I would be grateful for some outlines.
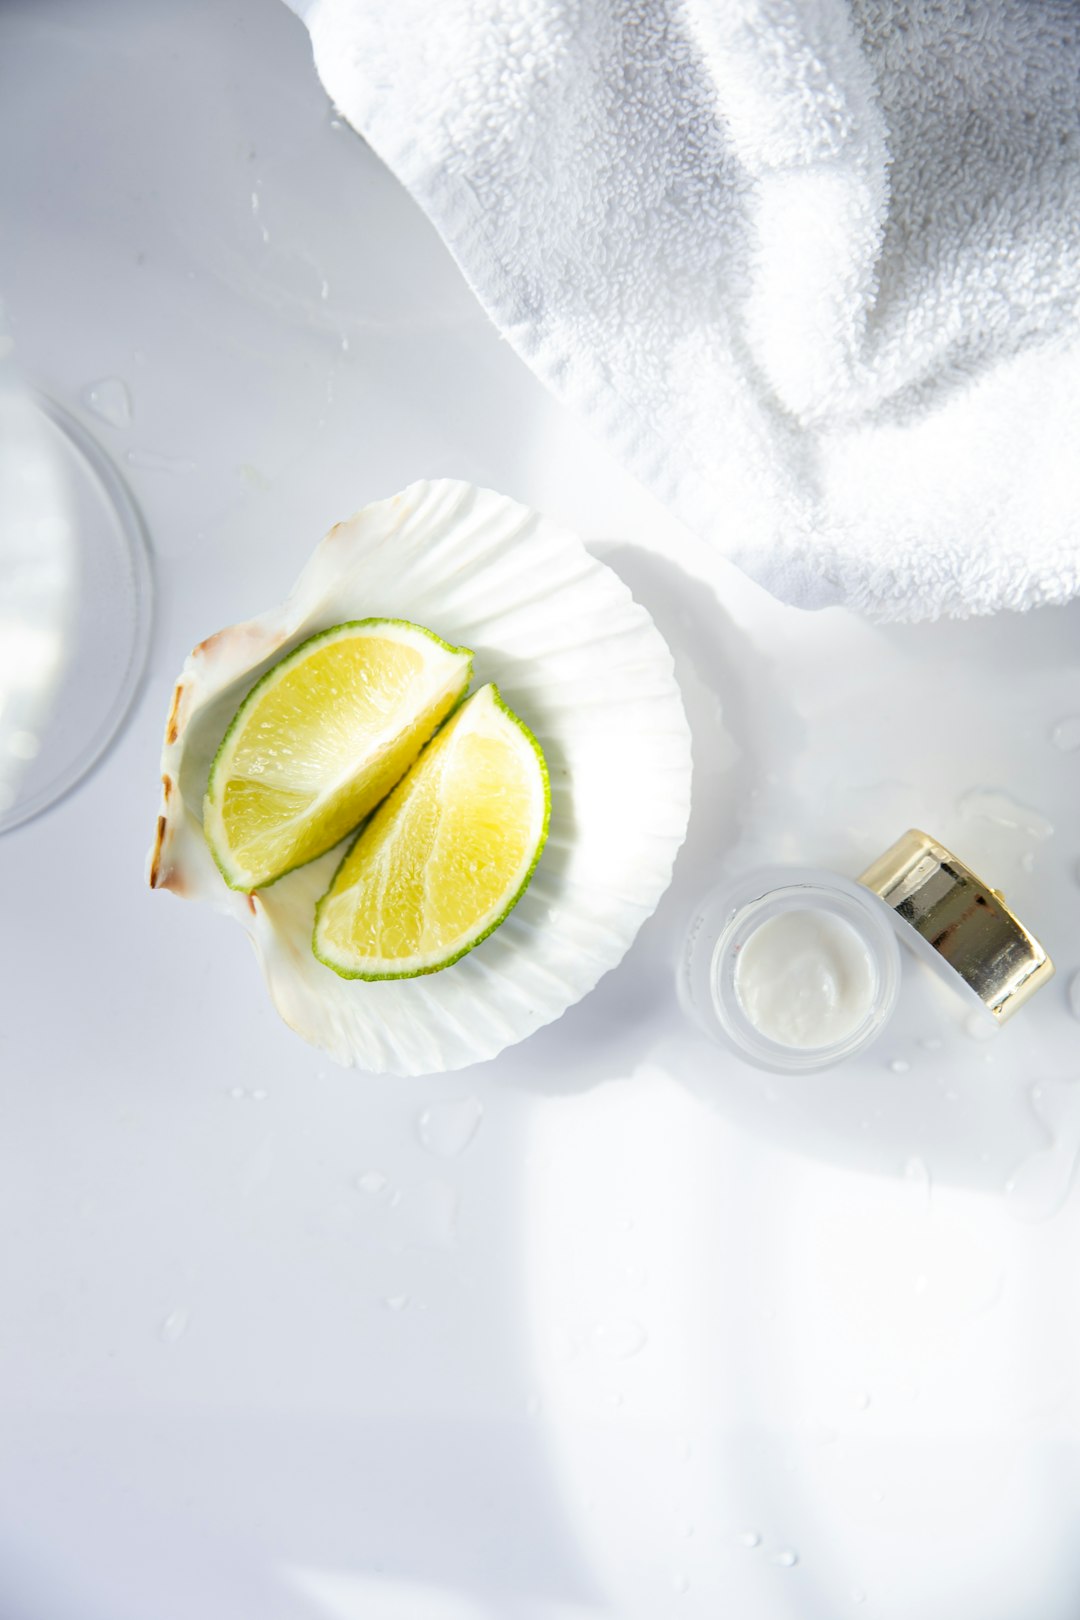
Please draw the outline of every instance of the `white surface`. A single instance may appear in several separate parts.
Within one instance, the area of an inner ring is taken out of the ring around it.
[[[556,394],[582,413],[651,489],[782,598],[805,607],[844,603],[881,619],[913,620],[1066,601],[1080,590],[1076,513],[1080,498],[1080,184],[1080,18],[1074,6],[1010,0],[605,0],[289,0],[309,21],[318,70],[334,101],[433,219],[499,328]]]
[[[154,538],[159,609],[149,678],[131,724],[101,769],[56,810],[0,839],[0,1215],[0,1613],[12,1620],[566,1620],[732,1615],[741,1620],[1074,1620],[1080,1592],[1077,1558],[1080,1201],[1068,1192],[1080,1141],[1080,1061],[1067,987],[1080,965],[1076,753],[1054,746],[1051,729],[1080,712],[1079,611],[891,632],[779,608],[707,557],[553,409],[490,331],[424,223],[354,138],[332,127],[297,22],[278,4],[172,6],[28,0],[1,11],[0,273],[23,361],[38,382],[76,410],[87,384],[120,375],[132,390],[130,427],[83,418],[127,471]],[[595,539],[671,641],[696,743],[695,809],[673,887],[621,966],[566,1017],[493,1063],[446,1079],[376,1080],[334,1070],[281,1028],[234,933],[143,885],[164,713],[174,672],[195,637],[281,598],[315,537],[355,504],[426,473],[463,475],[540,506]],[[1058,959],[1060,977],[999,1035],[982,1042],[933,980],[909,964],[901,1009],[883,1042],[845,1071],[787,1082],[743,1069],[694,1036],[677,1014],[671,975],[686,916],[724,863],[806,859],[853,873],[909,824],[926,825],[1000,886]]]
[[[248,932],[278,1011],[289,1027],[342,1064],[403,1075],[450,1071],[488,1059],[559,1017],[620,961],[667,888],[687,828],[691,797],[690,735],[668,648],[649,617],[614,572],[590,555],[578,537],[504,495],[449,479],[416,483],[333,527],[312,554],[283,605],[198,644],[176,685],[161,763],[163,794],[148,866],[151,884],[224,910]],[[542,860],[511,916],[450,971],[416,979],[361,984],[337,977],[311,952],[316,906],[344,858],[340,846],[253,896],[226,889],[203,834],[202,809],[209,773],[225,727],[254,679],[309,635],[363,616],[402,617],[433,628],[456,646],[472,650],[474,689],[490,681],[538,739],[548,767],[550,820]]]

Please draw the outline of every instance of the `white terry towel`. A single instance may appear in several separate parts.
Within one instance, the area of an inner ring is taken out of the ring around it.
[[[338,108],[404,182],[436,223],[493,319],[550,389],[590,419],[628,465],[686,521],[782,598],[812,607],[841,601],[878,618],[923,618],[1064,600],[1080,587],[1080,6],[1068,0],[416,0],[290,0],[310,27],[317,69]]]

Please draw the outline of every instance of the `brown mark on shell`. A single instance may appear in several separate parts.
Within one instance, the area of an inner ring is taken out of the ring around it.
[[[179,734],[179,713],[181,701],[186,689],[183,681],[179,681],[174,689],[166,730],[166,745],[171,745],[175,743]]]
[[[198,643],[193,650],[192,657],[205,657],[209,655],[217,643],[231,633],[227,628],[216,632]]]
[[[162,851],[167,822],[165,814],[160,814],[157,819],[157,824],[149,874],[149,883],[151,888],[158,888],[161,884],[161,874],[160,870]]]
[[[247,668],[239,670],[235,679],[253,678],[259,664],[280,648],[291,633],[283,627],[270,634],[260,620],[251,620],[222,629],[199,643],[192,651],[192,659],[205,659],[215,657],[220,649],[233,648],[239,657],[248,660]]]

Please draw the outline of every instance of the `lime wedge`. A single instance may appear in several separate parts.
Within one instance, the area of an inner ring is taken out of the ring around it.
[[[371,619],[339,625],[309,638],[270,669],[249,692],[227,731],[213,763],[204,803],[204,832],[228,886],[248,891],[268,884],[333,847],[371,812],[402,776],[468,686],[472,654],[466,649],[453,647],[420,626],[394,619]]]
[[[318,959],[343,977],[367,979],[407,978],[434,972],[461,958],[503,921],[525,890],[546,840],[550,805],[549,777],[540,747],[527,727],[503,702],[494,684],[479,689],[444,726],[410,771],[362,829],[317,907],[313,949]]]

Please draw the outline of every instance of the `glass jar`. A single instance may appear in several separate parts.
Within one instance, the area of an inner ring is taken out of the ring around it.
[[[883,1030],[895,1007],[900,983],[900,953],[888,906],[859,884],[830,872],[812,868],[778,867],[753,871],[707,894],[690,926],[680,972],[680,995],[686,1009],[708,1035],[756,1066],[781,1073],[809,1073],[829,1068],[867,1048]]]

